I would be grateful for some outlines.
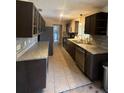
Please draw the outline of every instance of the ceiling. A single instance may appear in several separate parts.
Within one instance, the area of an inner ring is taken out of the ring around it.
[[[41,13],[43,16],[44,17],[60,18],[60,14],[61,16],[61,18],[66,19],[72,19],[80,15],[80,14],[87,15],[91,13],[93,11],[97,11],[95,10],[101,9],[107,5],[108,4],[108,0],[26,0],[24,1],[29,1],[33,2],[36,6],[37,8],[42,9]]]

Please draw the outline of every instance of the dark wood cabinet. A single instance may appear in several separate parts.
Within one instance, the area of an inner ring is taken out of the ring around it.
[[[87,77],[93,81],[100,80],[103,78],[103,69],[102,65],[107,62],[108,62],[108,53],[93,54],[89,52],[85,49],[68,40],[67,38],[62,39],[64,40],[63,42],[63,46],[65,49],[73,59],[82,72],[84,72]]]
[[[66,46],[67,46],[66,42],[67,42],[68,37],[63,37],[63,46],[66,50],[67,49]]]
[[[62,42],[65,44],[63,45],[66,50],[70,55],[73,59],[74,61],[75,59],[75,44],[71,42],[68,40],[66,39],[68,38],[64,39],[66,41]]]
[[[66,24],[66,33],[69,33],[71,24],[70,22]]]
[[[45,25],[45,22],[37,9],[32,2],[18,1],[16,1],[16,37],[32,37],[36,35],[41,32]]]
[[[34,45],[29,49],[22,55],[19,57],[17,57],[16,62],[16,93],[41,93],[43,88],[46,88],[46,82],[47,72],[49,56],[48,55],[48,44],[50,43],[46,42],[39,42]]]
[[[102,77],[102,73],[103,75],[102,70],[103,69],[102,65],[104,62],[108,62],[108,54],[107,53],[103,54],[98,54],[94,55],[88,52],[86,52],[85,63],[84,71],[87,76],[92,80],[95,81],[96,80],[100,80]]]
[[[78,67],[84,72],[85,60],[85,50],[84,49],[77,46],[76,45],[76,49],[75,52],[76,50],[75,55],[75,60]]]
[[[79,33],[78,32],[79,21],[75,21],[75,33]]]
[[[42,89],[46,87],[46,74],[47,66],[48,62],[47,64],[47,59],[42,59],[38,60],[34,60],[24,61],[16,62],[16,93],[37,93],[41,91]]]
[[[86,17],[85,20],[85,32],[86,34],[97,35],[106,35],[107,33],[107,22],[108,14],[103,12],[99,12],[99,13],[94,14]]]
[[[38,41],[49,41],[49,56],[52,56],[53,54],[53,27],[45,27],[43,32],[38,35]]]
[[[43,18],[40,14],[39,12],[38,21],[38,34],[39,34],[44,31],[45,27],[45,22]]]
[[[91,32],[90,27],[91,29],[90,25],[90,21],[91,17],[86,17],[85,20],[85,32],[86,34],[90,34],[91,33],[90,30]]]
[[[27,89],[28,85],[28,82],[26,76],[27,78],[27,72],[25,71],[26,69],[26,63],[24,62],[19,62],[17,63],[16,64],[16,93],[28,93],[28,87]]]
[[[69,38],[70,37],[70,38],[74,38],[76,34],[78,34],[78,25],[79,25],[79,21],[74,21],[74,23],[71,22],[71,21],[66,24],[66,32]],[[75,24],[73,25],[74,27],[71,26],[71,24]],[[73,29],[72,29],[73,28]],[[73,31],[72,31],[73,30]]]

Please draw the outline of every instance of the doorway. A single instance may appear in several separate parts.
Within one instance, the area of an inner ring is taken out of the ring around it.
[[[54,44],[60,44],[61,40],[61,36],[62,28],[61,27],[63,26],[56,24],[54,24],[53,27],[53,34],[54,38],[53,36],[54,40]]]

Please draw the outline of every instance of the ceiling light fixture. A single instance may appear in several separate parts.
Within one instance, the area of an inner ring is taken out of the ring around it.
[[[82,25],[83,15],[81,13],[79,19],[79,24]]]
[[[80,13],[79,21],[80,25],[82,23],[82,19],[83,15],[81,14]]]
[[[61,12],[60,17],[63,17],[63,14]]]

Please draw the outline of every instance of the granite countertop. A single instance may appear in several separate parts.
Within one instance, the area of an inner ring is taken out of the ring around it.
[[[80,47],[84,49],[92,54],[101,54],[108,53],[108,49],[102,48],[104,47],[100,47],[93,45],[89,44],[85,44],[81,43],[83,44],[75,42],[75,39],[67,39],[70,41],[74,43]]]
[[[41,41],[43,42],[39,42],[34,45],[20,57],[16,59],[16,62],[22,61],[31,60],[43,59],[47,59],[48,57],[48,52],[49,42],[45,41]]]

